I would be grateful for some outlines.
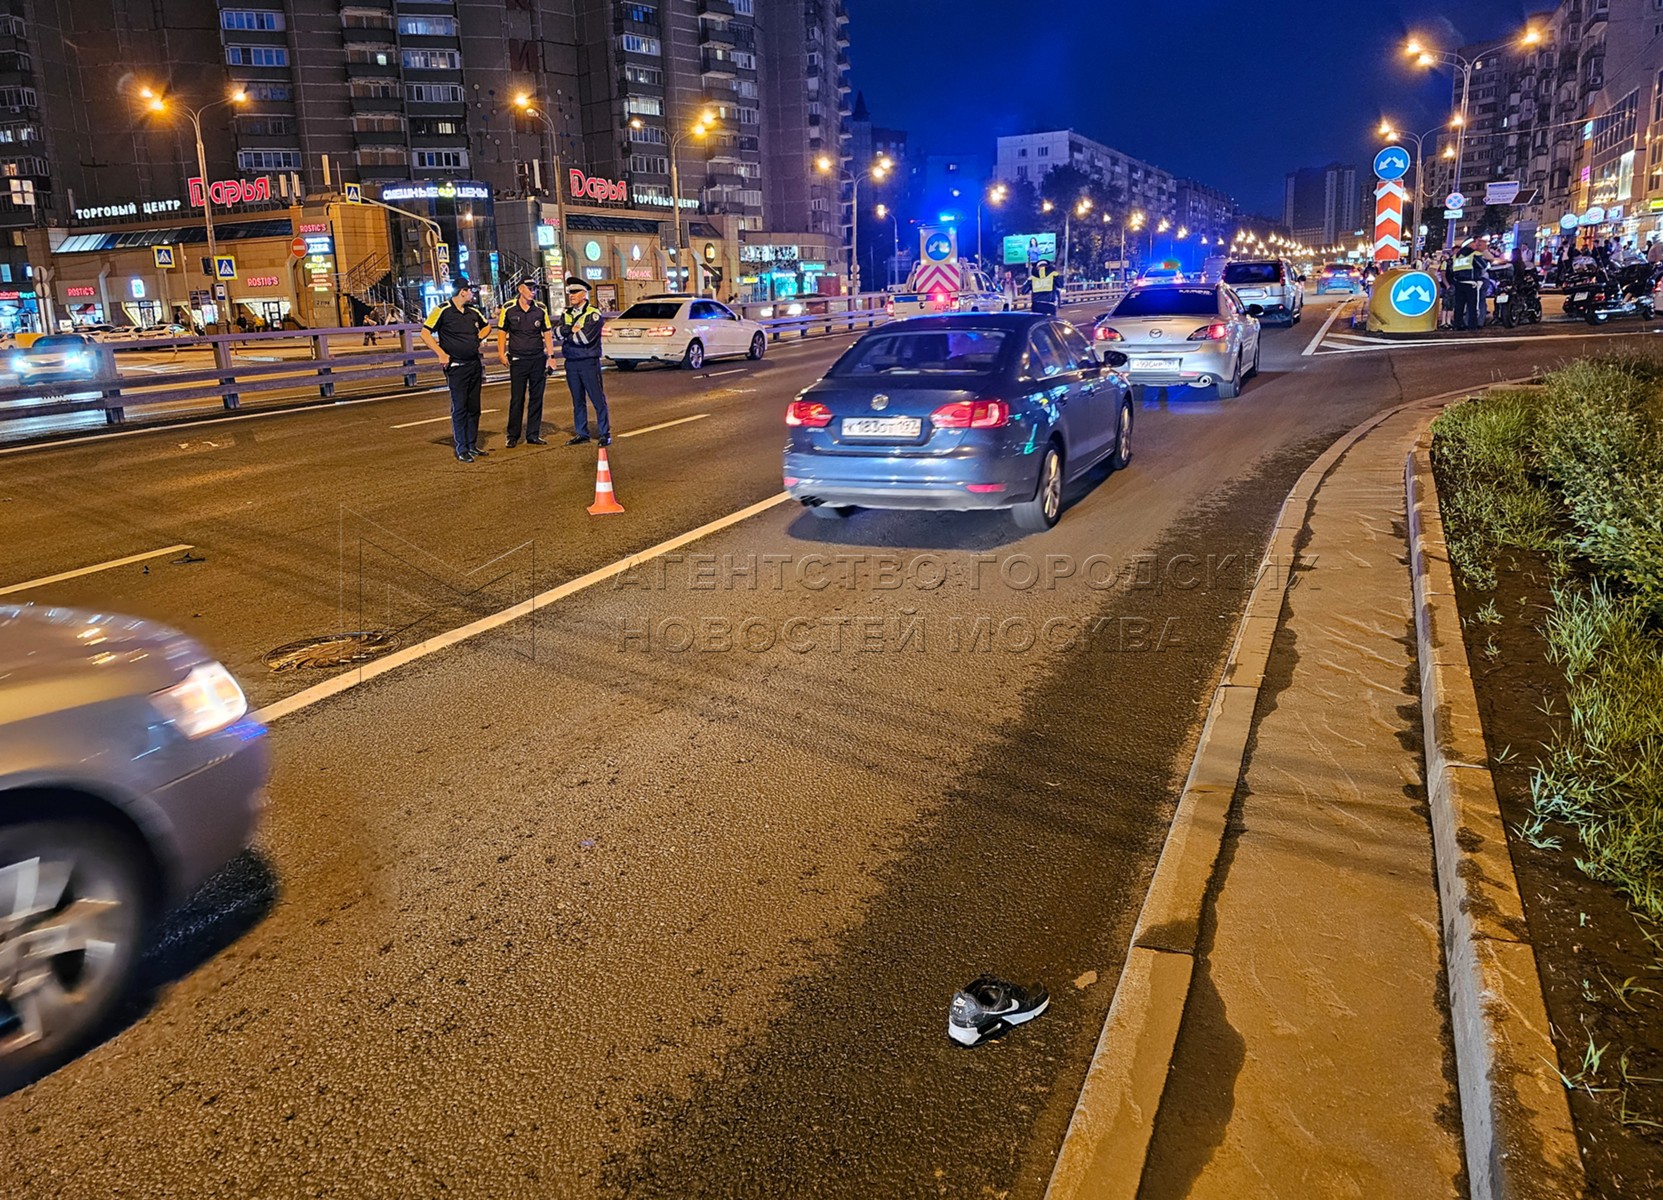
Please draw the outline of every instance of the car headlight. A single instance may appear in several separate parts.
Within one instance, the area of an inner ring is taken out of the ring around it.
[[[18,353],[11,356],[11,365],[14,372],[20,373],[28,369],[30,365],[28,357],[24,354]]]
[[[247,711],[246,697],[231,673],[219,662],[199,664],[182,681],[151,696],[152,705],[187,738],[199,738],[223,729],[240,719]]]

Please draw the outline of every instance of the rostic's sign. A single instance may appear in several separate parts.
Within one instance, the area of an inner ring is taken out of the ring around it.
[[[603,202],[625,202],[628,198],[628,188],[626,182],[587,176],[582,170],[573,167],[569,172],[568,181],[573,198],[582,198],[586,197]]]
[[[281,281],[277,275],[257,275],[245,277],[245,286],[252,288],[278,287]]]
[[[204,195],[216,205],[226,206],[241,203],[268,202],[272,199],[270,177],[264,176],[254,180],[221,180],[206,184],[201,177],[193,177],[188,180],[189,202],[194,207],[201,207],[205,204]]]

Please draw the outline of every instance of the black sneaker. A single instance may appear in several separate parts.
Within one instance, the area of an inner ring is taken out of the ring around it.
[[[471,464],[476,461],[475,457],[470,453],[457,453],[455,456],[458,462]]]
[[[505,443],[505,449],[513,449],[519,445],[519,439],[515,438],[508,438]],[[536,439],[526,439],[534,444],[535,444]]]
[[[592,440],[587,436],[574,436],[566,441],[565,445],[570,446],[585,444]]]
[[[985,974],[973,981],[953,997],[949,1010],[948,1035],[957,1044],[972,1046],[1042,1014],[1049,1005],[1048,991],[1041,985],[1023,986]]]
[[[487,457],[489,452],[477,445],[476,445],[471,448],[471,453],[476,457]]]
[[[605,447],[612,445],[612,438],[608,436],[598,439],[598,446]]]

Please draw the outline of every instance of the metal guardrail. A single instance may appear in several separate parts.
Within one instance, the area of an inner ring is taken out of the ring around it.
[[[234,412],[246,399],[287,391],[297,393],[292,399],[333,399],[341,387],[379,382],[409,388],[442,382],[443,374],[436,357],[419,340],[419,324],[374,326],[376,338],[397,337],[397,348],[363,347],[366,327],[154,338],[94,344],[98,367],[87,379],[0,387],[0,422],[103,411],[108,425],[125,423],[128,409],[212,401]],[[862,332],[892,320],[885,307],[887,292],[828,299],[828,310],[758,320],[772,341]],[[213,367],[155,375],[118,370],[117,354],[205,348],[212,350]],[[1124,289],[1078,289],[1064,292],[1063,304],[1111,301],[1124,294]],[[307,356],[286,360],[246,361],[249,350],[302,347]],[[332,341],[350,341],[354,347],[351,353],[330,352]]]

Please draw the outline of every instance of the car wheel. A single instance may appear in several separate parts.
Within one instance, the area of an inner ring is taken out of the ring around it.
[[[1133,406],[1128,398],[1120,407],[1117,426],[1115,446],[1110,459],[1110,466],[1115,470],[1121,470],[1130,464],[1132,453]]]
[[[1022,529],[1037,532],[1041,532],[1052,528],[1060,517],[1063,489],[1062,455],[1056,443],[1052,443],[1047,447],[1040,469],[1034,499],[1016,505],[1012,510],[1013,521]]]
[[[61,1064],[87,1044],[125,995],[138,962],[148,906],[145,870],[128,842],[110,828],[83,821],[38,821],[0,827],[0,1094],[15,1089]]]
[[[689,343],[681,361],[682,368],[697,370],[703,366],[705,359],[705,351],[701,342],[696,339]]]
[[[851,506],[815,505],[807,509],[813,517],[823,520],[830,521],[845,520],[855,512],[855,508]]]
[[[615,360],[615,364],[618,369],[622,371],[632,371],[636,369],[638,365],[637,360]]]
[[[753,336],[747,355],[748,360],[759,361],[764,357],[766,350],[766,337],[760,332]]]
[[[1217,384],[1217,394],[1220,399],[1236,398],[1241,391],[1242,367],[1239,352],[1234,365],[1232,377],[1228,380],[1220,379]]]
[[[1244,380],[1258,376],[1260,368],[1260,360],[1262,349],[1262,339],[1255,342],[1255,352],[1251,367],[1246,372],[1243,377]]]

